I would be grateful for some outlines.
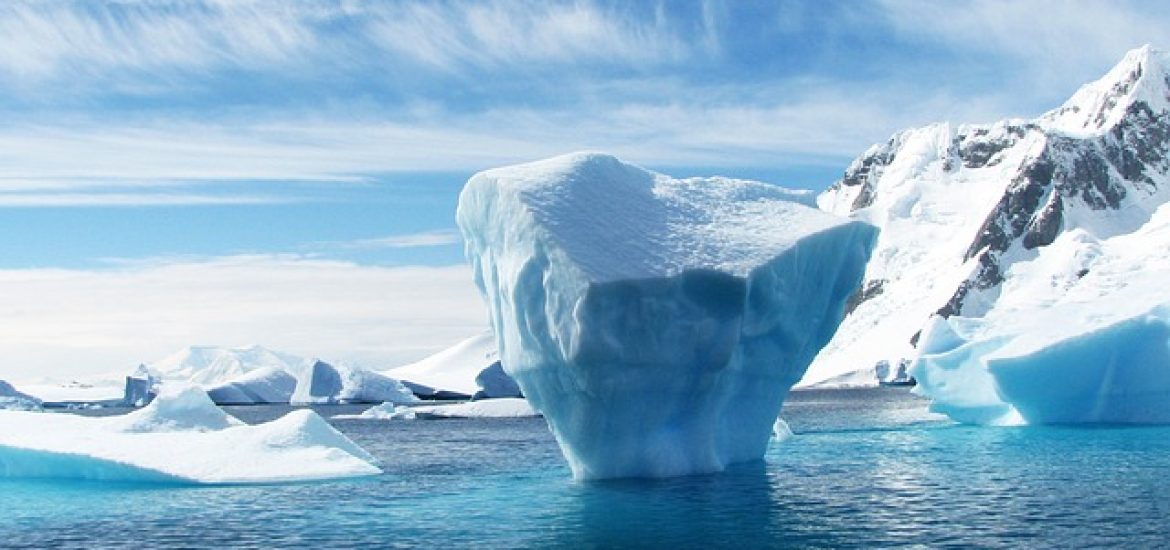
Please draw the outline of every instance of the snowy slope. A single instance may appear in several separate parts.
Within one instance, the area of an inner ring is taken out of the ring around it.
[[[877,382],[869,373],[881,360],[893,365],[913,357],[920,330],[932,314],[981,318],[1003,303],[1023,303],[1073,285],[1097,254],[1094,244],[1139,231],[1170,196],[1170,82],[1167,54],[1145,47],[1132,51],[1101,80],[1086,85],[1062,106],[1034,120],[1009,120],[987,125],[935,125],[898,133],[886,143],[871,147],[849,167],[844,177],[817,199],[823,210],[871,222],[883,229],[861,291],[851,300],[850,312],[838,332],[813,363],[801,385],[815,385],[831,379]],[[1069,271],[1055,281],[1033,262],[1048,252],[1046,262],[1059,256]]]
[[[470,397],[480,390],[475,378],[484,370],[499,360],[494,334],[488,331],[467,339],[435,354],[411,364],[384,371],[383,374],[408,382],[425,386],[432,389],[456,392]]]

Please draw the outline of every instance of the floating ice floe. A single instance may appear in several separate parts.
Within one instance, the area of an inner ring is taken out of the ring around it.
[[[0,477],[85,479],[206,484],[262,483],[317,480],[380,474],[375,459],[310,410],[294,411],[277,420],[253,426],[244,424],[215,406],[202,389],[174,384],[165,387],[149,406],[120,417],[88,417],[60,413],[0,412]]]
[[[541,416],[524,398],[494,398],[447,405],[398,406],[388,403],[374,406],[357,415],[340,415],[333,417],[339,419],[392,420],[433,419],[450,418],[518,418]]]
[[[544,413],[576,478],[653,477],[721,471],[730,463],[762,459],[784,397],[840,323],[847,298],[857,289],[877,234],[873,226],[836,217],[807,206],[808,195],[757,182],[719,178],[671,179],[599,154],[573,154],[529,164],[486,171],[473,176],[461,193],[457,215],[477,284],[485,296],[500,343],[501,363],[536,409]]]

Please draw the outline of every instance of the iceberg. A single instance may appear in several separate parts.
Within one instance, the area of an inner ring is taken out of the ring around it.
[[[926,334],[929,347],[913,368],[920,392],[932,399],[932,409],[965,423],[992,425],[1098,423],[1170,423],[1170,303],[1164,303],[1145,311],[1071,334],[1037,328],[1018,333],[994,332],[964,337],[965,318],[933,319]],[[1058,316],[1050,313],[1036,322],[1062,322]]]
[[[457,216],[477,284],[487,303],[503,367],[538,411],[544,414],[576,478],[657,477],[722,471],[730,463],[762,459],[784,397],[840,323],[847,299],[860,284],[877,232],[868,224],[842,219],[807,206],[808,195],[757,182],[722,178],[672,179],[600,154],[572,154],[534,163],[485,171],[470,178],[460,195]]]
[[[375,459],[310,410],[294,411],[275,421],[252,426],[244,424],[215,406],[200,388],[173,384],[165,386],[150,405],[123,416],[94,418],[67,414],[16,412],[0,412],[0,477],[85,479],[192,484],[265,483],[330,479],[380,474]]]
[[[390,376],[402,380],[420,396],[426,398],[452,399],[518,397],[522,396],[518,386],[499,364],[499,357],[495,336],[488,331],[467,339],[420,361],[384,372]]]
[[[505,372],[500,362],[496,361],[484,369],[476,376],[475,381],[480,388],[473,396],[473,400],[504,398],[522,398],[523,394],[515,380]]]
[[[400,403],[412,403],[420,400],[407,387],[397,380],[366,369],[343,366],[336,366],[316,359],[298,378],[296,387],[289,401],[293,404],[377,403],[383,402]]]
[[[216,404],[225,405],[275,404],[289,403],[297,387],[297,378],[287,371],[272,367],[264,367],[247,373],[224,383],[206,388],[206,392]]]
[[[6,381],[0,380],[0,410],[11,410],[30,411],[39,410],[42,404],[41,400],[35,397],[28,395],[17,390],[10,384]]]
[[[126,377],[124,393],[122,404],[129,407],[141,407],[151,402],[157,394],[161,380],[144,365],[140,364],[134,373]]]

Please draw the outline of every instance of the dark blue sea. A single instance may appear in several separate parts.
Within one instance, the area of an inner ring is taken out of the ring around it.
[[[185,487],[111,483],[0,480],[0,546],[42,548],[233,548],[237,547],[370,548],[619,548],[954,547],[1153,547],[1170,545],[1170,427],[1050,427],[982,428],[961,426],[926,411],[926,403],[901,388],[795,392],[782,412],[796,436],[771,447],[764,462],[744,465],[724,474],[657,481],[574,482],[542,420],[332,421],[339,429],[383,461],[385,475],[357,480],[269,486]],[[241,407],[228,410],[248,422],[268,420],[287,412],[287,407]],[[319,408],[325,415],[353,413],[362,407]]]

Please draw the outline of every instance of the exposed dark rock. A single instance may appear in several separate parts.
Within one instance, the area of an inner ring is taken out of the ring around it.
[[[1063,213],[1063,201],[1060,195],[1056,193],[1052,193],[1044,209],[1032,220],[1023,236],[1022,244],[1027,249],[1032,249],[1042,246],[1046,246],[1054,242],[1062,227]]]
[[[848,298],[845,308],[845,315],[849,315],[858,306],[862,303],[879,295],[884,291],[884,285],[888,282],[884,279],[866,281],[863,285]]]

